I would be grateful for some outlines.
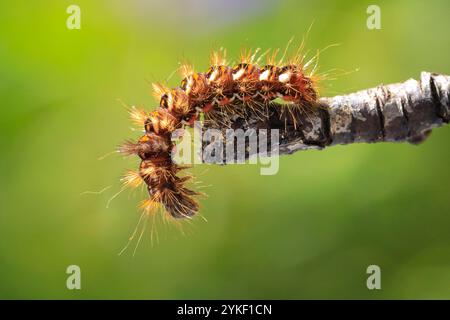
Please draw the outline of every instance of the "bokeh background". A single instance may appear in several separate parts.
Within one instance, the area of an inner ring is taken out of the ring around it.
[[[257,165],[196,166],[194,170],[209,196],[202,201],[201,212],[208,222],[198,219],[184,226],[184,234],[176,227],[158,223],[159,243],[152,246],[147,231],[133,258],[134,243],[122,256],[118,255],[136,226],[140,213],[136,206],[145,196],[145,192],[123,192],[106,209],[106,203],[120,188],[119,180],[124,171],[137,167],[137,159],[112,156],[98,160],[125,139],[138,137],[131,129],[123,103],[153,109],[158,104],[150,95],[150,82],[167,80],[170,85],[177,85],[179,78],[175,73],[180,61],[189,60],[200,70],[207,69],[210,50],[222,46],[235,58],[242,47],[283,48],[292,36],[299,41],[313,23],[307,43],[312,52],[334,43],[339,45],[321,53],[320,66],[322,71],[337,68],[344,71],[338,78],[321,84],[323,95],[334,95],[418,76],[424,70],[450,74],[449,1],[238,1],[176,0],[30,1],[1,1],[0,8],[0,142],[0,298],[125,299],[269,298],[274,299],[321,298],[450,298],[450,127],[437,128],[424,144],[417,146],[406,144],[364,144],[334,147],[321,151],[301,152],[281,158],[279,173],[273,176],[261,176]],[[382,290],[369,291],[366,287],[366,267],[372,264],[380,265],[382,272]],[[66,267],[72,264],[80,265],[82,273],[82,290],[66,290]],[[368,30],[366,9],[372,3],[381,7],[382,30]],[[81,30],[68,30],[66,8],[74,3],[81,7]],[[101,194],[81,194],[86,191],[97,191],[112,186]]]

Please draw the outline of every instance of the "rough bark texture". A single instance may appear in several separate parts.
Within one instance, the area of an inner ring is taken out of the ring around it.
[[[319,105],[311,108],[294,108],[283,104],[271,103],[268,107],[265,115],[255,111],[246,112],[245,116],[235,116],[231,124],[231,129],[278,129],[280,135],[279,154],[289,154],[299,150],[312,149],[320,149],[331,145],[361,142],[369,143],[386,141],[391,142],[401,142],[405,141],[416,144],[426,139],[432,128],[437,127],[449,122],[450,118],[450,77],[446,75],[422,72],[420,81],[411,79],[401,83],[380,86],[346,95],[319,99]],[[213,128],[207,120],[203,129]],[[219,129],[225,131],[225,128],[214,128]],[[246,153],[246,158],[251,154]]]

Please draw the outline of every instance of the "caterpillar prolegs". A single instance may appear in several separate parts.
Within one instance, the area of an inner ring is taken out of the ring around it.
[[[130,112],[132,121],[144,127],[145,134],[136,142],[128,141],[120,147],[119,151],[129,155],[134,154],[139,156],[141,160],[138,172],[129,172],[124,179],[126,185],[134,187],[145,184],[150,198],[145,201],[143,206],[149,213],[161,205],[171,217],[178,219],[194,216],[200,210],[196,197],[199,193],[189,189],[185,186],[190,176],[179,177],[178,173],[187,167],[180,166],[172,161],[171,154],[174,147],[171,135],[175,130],[188,126],[192,126],[202,112],[206,121],[214,122],[217,127],[226,126],[233,115],[246,112],[246,110],[263,111],[272,100],[279,98],[306,108],[315,104],[318,96],[314,72],[315,68],[310,61],[304,63],[304,56],[298,52],[285,62],[283,58],[276,63],[277,49],[272,53],[265,65],[260,66],[259,61],[264,56],[268,56],[267,52],[259,55],[259,50],[242,54],[239,63],[232,67],[226,64],[225,51],[221,50],[211,55],[211,65],[206,72],[195,72],[191,66],[183,65],[180,69],[183,78],[179,87],[168,88],[160,84],[153,84],[154,93],[160,100],[159,107],[151,113],[133,108]]]

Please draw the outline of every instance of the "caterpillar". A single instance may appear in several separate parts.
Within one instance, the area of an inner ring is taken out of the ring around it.
[[[154,111],[148,112],[134,108],[130,110],[131,120],[144,128],[144,135],[135,142],[130,140],[119,147],[119,152],[128,155],[137,155],[141,160],[139,170],[135,172],[129,171],[123,179],[126,186],[136,187],[145,184],[149,197],[142,205],[147,212],[153,212],[155,208],[162,206],[170,217],[177,219],[193,217],[198,211],[199,205],[196,198],[201,194],[187,188],[186,183],[193,177],[188,175],[180,177],[179,172],[187,168],[173,162],[171,156],[174,145],[170,135],[177,129],[192,126],[199,118],[200,114],[204,114],[204,121],[213,121],[219,126],[226,126],[229,119],[234,115],[250,110],[263,111],[269,102],[279,98],[299,106],[310,107],[316,102],[318,95],[314,70],[307,72],[312,60],[304,63],[304,56],[298,51],[287,62],[283,63],[286,52],[277,64],[276,59],[279,50],[273,51],[266,64],[259,67],[259,62],[263,56],[268,56],[268,51],[257,57],[259,50],[244,52],[235,66],[228,66],[225,49],[211,53],[211,65],[206,72],[195,72],[192,66],[186,64],[180,67],[182,80],[178,87],[169,88],[159,83],[153,84],[154,95],[159,99],[159,107]]]

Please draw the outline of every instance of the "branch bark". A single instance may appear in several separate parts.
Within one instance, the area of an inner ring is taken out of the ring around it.
[[[422,72],[420,80],[411,79],[401,83],[380,86],[346,95],[320,99],[317,107],[307,108],[296,107],[275,103],[268,104],[265,115],[261,115],[261,111],[251,110],[239,116],[234,115],[228,128],[237,129],[278,129],[280,138],[279,147],[279,154],[290,154],[298,150],[313,149],[320,149],[332,145],[362,142],[368,143],[381,142],[409,142],[415,144],[424,141],[434,127],[438,127],[449,122],[450,118],[450,76],[426,72]],[[215,128],[213,123],[206,120],[202,129],[221,129],[224,133],[227,128]],[[246,158],[252,155],[246,152]]]

